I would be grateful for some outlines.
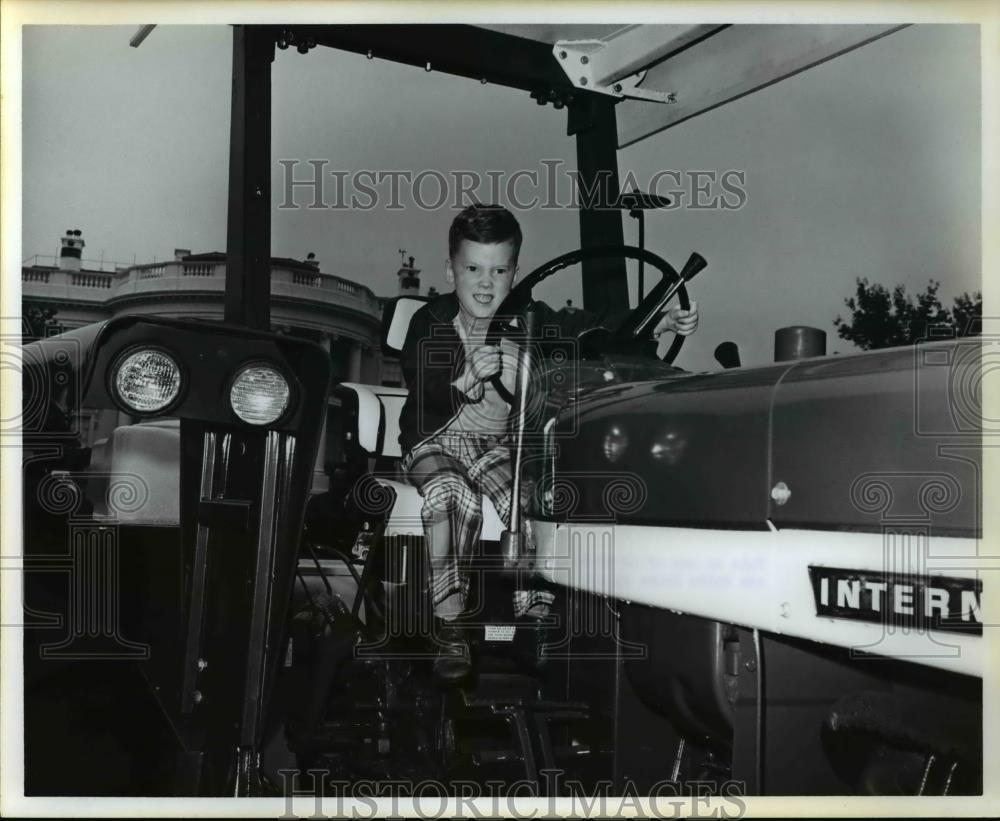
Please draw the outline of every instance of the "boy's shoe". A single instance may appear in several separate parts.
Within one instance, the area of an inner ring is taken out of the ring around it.
[[[469,643],[463,630],[451,622],[439,620],[435,638],[438,647],[436,656],[433,664],[433,672],[435,677],[441,684],[455,685],[470,674],[472,665]]]
[[[548,619],[536,618],[529,616],[523,616],[515,619],[516,628],[513,652],[516,663],[521,667],[528,670],[539,671],[546,667],[547,659],[545,652],[545,646],[549,637]]]

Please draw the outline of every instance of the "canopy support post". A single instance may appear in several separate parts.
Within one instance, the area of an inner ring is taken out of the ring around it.
[[[614,206],[619,194],[615,100],[596,94],[574,95],[574,100],[569,106],[569,134],[576,136],[580,233],[582,248],[624,244],[624,238],[621,212]],[[625,260],[616,258],[583,260],[582,267],[584,309],[591,311],[621,312],[629,308]]]
[[[271,196],[270,173],[271,136],[271,65],[274,55],[274,41],[269,27],[238,25],[233,28],[233,64],[227,238],[227,269],[224,310],[224,321],[267,331],[270,324],[270,212]]]

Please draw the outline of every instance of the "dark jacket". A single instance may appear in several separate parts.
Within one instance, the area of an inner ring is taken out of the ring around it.
[[[402,351],[402,368],[406,387],[409,391],[400,416],[400,442],[402,451],[405,456],[414,446],[443,429],[470,399],[451,384],[460,375],[465,364],[465,350],[453,323],[459,309],[457,297],[453,291],[437,297],[418,310],[412,317]],[[543,302],[534,302],[538,311],[540,328],[558,326],[562,338],[572,338],[583,329],[600,325],[604,317],[579,309],[575,311],[555,311]]]

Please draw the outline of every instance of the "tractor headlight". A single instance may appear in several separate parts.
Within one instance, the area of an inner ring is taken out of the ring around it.
[[[145,348],[128,353],[120,360],[113,372],[114,391],[119,401],[130,410],[138,414],[156,413],[171,405],[180,393],[182,378],[181,370],[175,359],[164,351],[159,349]]]
[[[671,466],[678,465],[687,447],[687,438],[677,430],[669,429],[661,432],[651,445],[651,456],[655,462]]]
[[[246,366],[238,372],[231,385],[229,398],[233,410],[238,417],[245,422],[256,425],[265,425],[273,423],[283,415],[289,406],[291,393],[288,381],[274,366],[261,363],[255,363]]]
[[[611,462],[616,462],[624,453],[628,444],[628,436],[623,426],[616,423],[610,426],[606,433],[603,444],[603,451],[606,458]]]

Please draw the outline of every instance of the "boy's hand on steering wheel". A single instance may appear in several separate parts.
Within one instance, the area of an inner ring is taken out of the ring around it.
[[[691,334],[697,329],[699,318],[697,302],[693,299],[690,304],[690,310],[684,310],[677,305],[666,312],[653,331],[653,336],[657,338],[666,331],[672,331],[681,336],[686,336]]]

